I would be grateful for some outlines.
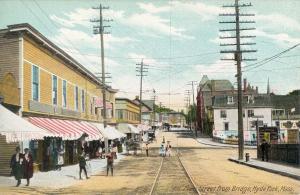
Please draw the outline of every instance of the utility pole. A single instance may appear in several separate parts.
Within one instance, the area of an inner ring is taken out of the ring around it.
[[[190,117],[189,117],[190,105],[190,99],[191,91],[189,90],[185,90],[185,95],[187,95],[187,98],[186,96],[185,101],[187,101],[187,116],[190,118],[189,122],[188,120],[190,129],[191,130],[191,114],[190,112]]]
[[[192,115],[191,119],[192,118],[196,119],[192,122],[194,122],[195,134],[196,138],[197,136],[197,129],[196,110],[195,100],[194,93],[194,83],[197,83],[197,81],[191,81],[187,84],[192,86],[192,94],[193,100],[192,113],[191,113]]]
[[[104,53],[104,43],[103,34],[109,34],[108,32],[104,32],[104,29],[107,27],[111,27],[109,26],[105,26],[103,25],[103,21],[109,22],[113,20],[103,20],[102,11],[104,9],[109,9],[109,7],[103,7],[100,3],[99,7],[93,7],[93,9],[95,9],[99,10],[99,19],[92,19],[91,22],[98,23],[99,23],[99,26],[93,26],[93,30],[94,34],[98,34],[100,35],[101,59],[101,66],[102,80],[101,78],[103,101],[103,124],[105,129],[107,125],[106,102],[106,93],[105,72]],[[108,149],[108,141],[106,137],[105,142],[105,150],[107,153]]]
[[[148,72],[148,70],[147,66],[150,66],[143,63],[143,59],[142,59],[140,64],[135,64],[137,65],[136,68],[136,72],[140,73],[136,75],[139,76],[140,76],[140,99],[139,97],[140,101],[140,125],[142,122],[142,95],[143,81],[143,77],[148,75],[146,75],[146,72]]]
[[[153,89],[153,124],[152,125],[154,126],[156,121],[155,108],[155,101],[157,96],[156,95],[156,91],[157,90]]]
[[[250,45],[255,45],[255,43],[245,42],[241,43],[241,38],[254,38],[255,36],[244,35],[242,36],[240,35],[240,31],[246,31],[255,30],[255,28],[246,27],[240,28],[240,24],[246,24],[248,25],[256,22],[252,21],[244,20],[240,21],[240,17],[253,16],[255,14],[240,14],[240,7],[247,7],[252,6],[251,3],[247,4],[239,4],[239,0],[235,0],[235,5],[224,5],[223,8],[234,8],[234,13],[228,14],[219,14],[219,16],[227,16],[232,19],[228,21],[220,21],[219,24],[235,24],[235,29],[223,29],[219,32],[235,32],[235,35],[229,36],[221,36],[220,39],[227,39],[234,40],[235,38],[235,43],[220,44],[220,46],[229,46],[232,48],[229,50],[221,50],[221,52],[226,54],[230,53],[234,54],[234,59],[221,59],[224,60],[232,60],[236,61],[237,69],[237,74],[236,74],[238,86],[238,146],[239,144],[238,151],[238,156],[239,160],[242,160],[244,155],[244,142],[243,121],[243,113],[242,115],[243,110],[242,105],[243,107],[242,80],[241,61],[253,61],[257,59],[250,59],[242,58],[242,54],[245,53],[255,52],[258,50],[248,49],[242,49],[241,46]],[[232,17],[236,18],[233,21]],[[234,50],[234,46],[236,47]]]

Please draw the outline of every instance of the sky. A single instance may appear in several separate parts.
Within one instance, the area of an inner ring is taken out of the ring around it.
[[[237,87],[235,75],[237,70],[234,62],[221,60],[221,58],[232,58],[230,54],[220,54],[220,50],[229,49],[220,46],[220,43],[235,43],[230,40],[220,40],[218,36],[227,36],[232,34],[219,32],[219,30],[234,27],[230,25],[219,24],[219,21],[227,21],[235,18],[218,16],[222,13],[233,13],[232,9],[225,8],[221,6],[233,4],[234,0],[157,0],[153,1],[127,0],[84,0],[0,0],[0,28],[6,28],[8,24],[29,23],[44,35],[95,74],[101,72],[100,49],[100,42],[99,35],[93,34],[93,24],[90,19],[99,18],[99,10],[91,8],[101,5],[110,7],[102,11],[104,18],[113,20],[104,24],[111,26],[104,29],[111,34],[104,35],[105,58],[105,66],[112,78],[108,79],[109,85],[119,90],[116,97],[126,97],[132,99],[139,94],[140,80],[136,72],[136,64],[142,61],[148,65],[148,71],[143,80],[143,99],[151,99],[156,91],[156,103],[161,102],[163,106],[178,110],[185,109],[185,91],[193,89],[188,83],[192,81],[199,82],[204,74],[211,79],[228,79]],[[254,87],[258,86],[260,93],[266,93],[268,77],[270,81],[271,91],[277,94],[286,94],[292,90],[300,88],[300,46],[292,49],[271,61],[265,60],[300,43],[300,1],[296,0],[251,0],[252,7],[241,8],[240,13],[254,13],[255,17],[242,17],[241,20],[255,20],[255,24],[245,24],[241,27],[253,27],[257,29],[250,31],[243,31],[241,35],[255,35],[255,38],[241,40],[245,43],[254,42],[256,45],[242,47],[242,49],[253,49],[258,51],[250,54],[243,54],[243,58],[257,58],[254,62],[242,62],[243,77]],[[239,1],[244,4],[251,1]],[[196,85],[194,89],[196,99]]]

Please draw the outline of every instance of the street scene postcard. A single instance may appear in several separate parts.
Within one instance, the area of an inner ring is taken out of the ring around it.
[[[93,195],[211,195],[296,195],[300,194],[300,0],[0,0],[0,195],[84,194]]]

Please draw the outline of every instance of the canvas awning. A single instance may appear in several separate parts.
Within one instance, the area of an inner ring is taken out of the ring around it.
[[[140,133],[139,129],[134,126],[134,125],[126,123],[119,123],[117,127],[118,130],[123,133],[129,133],[138,134]]]
[[[93,125],[89,122],[83,121],[65,120],[59,119],[55,119],[36,117],[29,117],[29,121],[33,124],[39,127],[49,131],[55,135],[61,137],[65,140],[75,140],[80,138],[83,134],[87,134],[88,135],[87,139],[88,141],[97,140],[101,139],[103,137],[98,128]]]
[[[151,127],[148,125],[144,124],[140,124],[136,127],[141,131],[146,131],[151,130]]]
[[[102,134],[104,138],[111,139],[109,140],[118,139],[124,137],[125,137],[127,136],[123,133],[119,132],[116,128],[112,126],[107,126],[105,129],[104,126],[102,123],[91,123],[94,125],[99,129]]]
[[[16,142],[29,140],[42,139],[46,136],[55,136],[49,132],[42,129],[30,123],[24,119],[5,108],[4,106],[0,104],[0,134],[5,136],[7,142]]]

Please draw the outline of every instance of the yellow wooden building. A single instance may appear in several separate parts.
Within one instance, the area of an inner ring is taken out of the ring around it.
[[[115,103],[116,101],[116,122],[119,123],[137,124],[140,123],[139,114],[139,105],[133,101],[126,98],[116,98]]]
[[[101,89],[103,86],[100,80],[92,73],[81,64],[49,40],[29,24],[26,23],[22,24],[10,25],[5,29],[0,29],[0,97],[3,105],[24,118],[33,117],[55,118],[69,120],[80,120],[96,122],[103,122],[102,109],[104,101],[108,108],[107,121],[110,124],[115,124],[115,96],[116,90],[106,85],[106,101],[102,100],[102,93]],[[5,145],[3,136],[0,136],[0,152],[2,156]]]

